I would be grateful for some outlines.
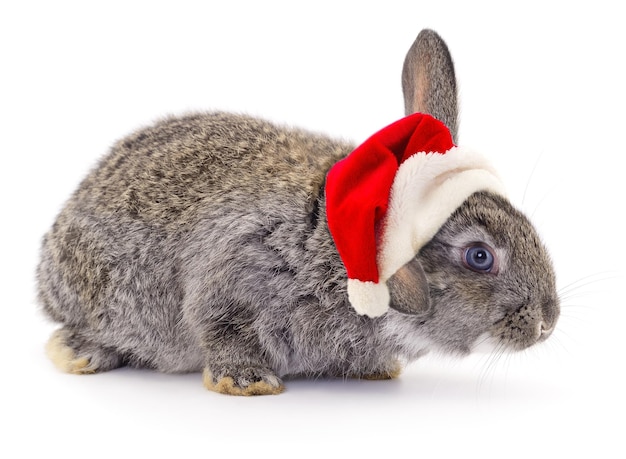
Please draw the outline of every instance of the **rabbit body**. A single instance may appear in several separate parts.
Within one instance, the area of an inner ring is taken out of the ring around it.
[[[504,198],[485,191],[470,195],[417,255],[388,280],[392,308],[378,318],[360,315],[349,305],[347,274],[327,225],[325,183],[328,169],[355,149],[351,144],[242,115],[217,112],[165,119],[117,142],[71,197],[44,238],[37,272],[39,301],[47,315],[63,325],[49,340],[47,353],[62,370],[80,374],[109,370],[126,364],[169,372],[204,372],[204,383],[210,390],[241,395],[281,393],[285,376],[337,376],[381,379],[397,376],[404,362],[412,361],[431,349],[463,355],[483,344],[521,350],[548,337],[560,315],[551,262],[531,223]],[[455,88],[451,58],[431,54],[448,50],[435,33],[426,30],[418,36],[417,54],[432,65],[447,65],[448,88]],[[406,100],[427,102],[427,110],[448,120],[456,134],[456,98],[451,107],[427,91],[430,85],[440,95],[442,85],[427,84]],[[478,243],[497,259],[497,269],[486,273],[467,268],[467,250]],[[418,301],[428,303],[421,313],[408,313],[399,305]],[[421,283],[426,300],[414,290]],[[441,75],[427,69],[416,74]],[[422,86],[432,77],[417,77]],[[408,106],[409,114],[419,110],[420,106]]]
[[[89,355],[92,370],[129,363],[169,372],[202,370],[209,361],[230,363],[240,358],[242,365],[270,366],[278,375],[295,374],[357,375],[389,372],[397,370],[397,344],[383,339],[381,325],[353,313],[346,300],[345,271],[326,227],[323,188],[326,170],[352,150],[353,146],[297,130],[281,128],[260,120],[240,115],[212,113],[165,120],[118,142],[72,196],[44,241],[39,272],[39,295],[48,315],[65,325],[63,338],[77,354]],[[101,363],[92,354],[103,354]]]

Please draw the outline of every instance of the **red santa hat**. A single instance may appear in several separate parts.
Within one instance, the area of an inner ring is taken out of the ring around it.
[[[490,191],[504,195],[504,189],[494,170],[484,158],[475,152],[455,146],[449,131],[444,124],[429,115],[417,113],[404,118],[379,131],[354,150],[349,156],[335,164],[328,173],[325,187],[328,227],[347,272],[349,301],[357,312],[372,317],[380,316],[388,310],[390,297],[386,282],[398,269],[411,260],[436,233],[455,210],[472,194],[478,191]]]

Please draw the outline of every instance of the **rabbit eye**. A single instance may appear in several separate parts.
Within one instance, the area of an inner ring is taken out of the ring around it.
[[[475,244],[465,249],[463,253],[463,263],[467,268],[480,273],[490,273],[495,274],[497,271],[497,267],[496,258],[492,249],[484,244]]]

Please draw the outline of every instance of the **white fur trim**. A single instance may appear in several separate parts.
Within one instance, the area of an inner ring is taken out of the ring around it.
[[[358,314],[365,315],[372,318],[381,316],[388,310],[390,298],[387,286],[383,283],[376,283],[369,281],[362,281],[355,279],[348,279],[348,286],[347,286],[349,301]]]
[[[455,147],[444,154],[430,153],[417,153],[402,163],[396,174],[392,187],[377,260],[381,284],[385,282],[401,267],[413,258],[418,252],[436,233],[455,210],[472,194],[478,191],[490,191],[504,196],[504,186],[491,166],[484,157],[475,152]]]

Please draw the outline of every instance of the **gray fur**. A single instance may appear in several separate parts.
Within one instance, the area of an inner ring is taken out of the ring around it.
[[[89,360],[90,371],[104,371],[126,364],[170,372],[204,372],[207,387],[224,392],[245,394],[278,393],[284,376],[394,377],[398,371],[398,362],[412,361],[432,348],[458,354],[467,354],[485,332],[510,349],[521,349],[547,337],[559,313],[551,264],[531,224],[504,199],[484,193],[472,195],[412,261],[418,269],[403,269],[389,281],[394,309],[375,319],[357,315],[347,300],[347,275],[328,230],[325,212],[324,180],[329,167],[352,151],[355,146],[242,115],[211,112],[166,119],[120,140],[78,187],[43,240],[41,260],[37,271],[39,299],[46,313],[63,327],[53,338],[71,351],[68,355]],[[502,261],[498,275],[472,273],[461,265],[460,254],[463,244],[482,240],[494,247]],[[412,275],[426,277],[430,298],[428,305],[416,298],[418,315],[403,315],[416,291],[407,280]],[[429,56],[442,50],[436,45]],[[430,91],[425,97],[440,97]]]

